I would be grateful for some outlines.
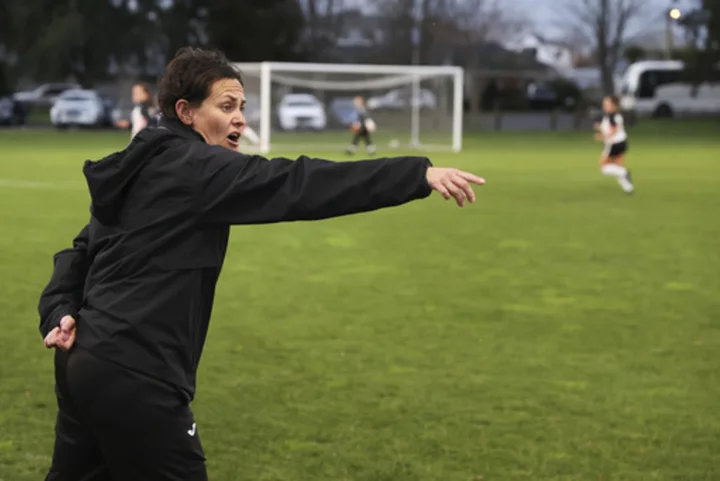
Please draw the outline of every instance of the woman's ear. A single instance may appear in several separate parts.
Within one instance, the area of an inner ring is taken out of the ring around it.
[[[187,100],[183,99],[179,99],[175,105],[175,109],[178,119],[184,124],[190,126],[193,124],[193,110],[190,106]]]

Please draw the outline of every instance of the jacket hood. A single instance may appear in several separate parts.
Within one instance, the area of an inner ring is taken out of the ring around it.
[[[91,198],[91,214],[102,224],[106,226],[113,225],[117,220],[129,188],[134,182],[140,172],[157,156],[166,150],[169,146],[166,141],[174,137],[180,137],[189,140],[202,140],[201,136],[191,129],[178,122],[161,121],[157,128],[147,128],[138,133],[131,142],[124,150],[112,154],[98,161],[87,160],[84,164],[83,171],[87,181]]]

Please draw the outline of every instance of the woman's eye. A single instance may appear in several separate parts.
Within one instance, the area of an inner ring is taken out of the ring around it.
[[[232,106],[228,105],[225,105],[221,108],[226,112],[230,112],[232,110]]]

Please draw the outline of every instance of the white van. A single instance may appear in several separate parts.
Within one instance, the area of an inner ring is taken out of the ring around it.
[[[718,83],[704,83],[696,87],[687,82],[686,77],[684,63],[680,61],[642,61],[631,64],[626,70],[621,86],[621,106],[623,110],[633,112],[639,117],[669,117],[687,114],[699,115],[720,114],[720,69],[718,69]]]

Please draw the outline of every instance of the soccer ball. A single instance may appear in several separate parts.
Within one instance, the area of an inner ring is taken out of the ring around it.
[[[394,149],[399,148],[400,144],[400,142],[396,139],[390,140],[389,147]]]
[[[376,128],[376,124],[375,123],[372,119],[368,118],[365,122],[365,126],[368,132],[371,133],[375,132]]]

